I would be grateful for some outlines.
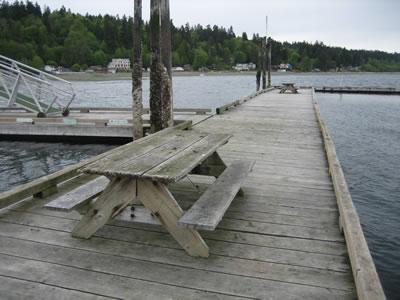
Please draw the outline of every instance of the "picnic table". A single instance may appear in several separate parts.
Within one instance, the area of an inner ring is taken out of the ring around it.
[[[46,205],[47,208],[69,211],[73,209],[79,211],[83,217],[73,230],[72,236],[82,238],[90,238],[95,232],[109,221],[128,209],[128,205],[142,204],[148,212],[147,218],[157,218],[148,223],[160,223],[190,255],[205,257],[209,255],[208,247],[197,230],[214,230],[237,193],[241,192],[241,185],[253,166],[253,161],[235,161],[228,168],[217,152],[218,148],[228,142],[230,135],[224,134],[213,134],[188,131],[176,130],[164,135],[157,134],[133,142],[85,166],[80,171],[84,173],[102,175],[88,184],[59,197]],[[169,190],[168,185],[184,178],[190,174],[213,176],[218,179],[204,192],[188,211],[184,212]],[[132,217],[130,221],[135,222],[136,217]]]
[[[295,94],[299,93],[298,92],[297,86],[296,88],[294,85],[294,83],[282,83],[282,86],[280,92],[282,94],[286,92],[286,91],[290,91]]]

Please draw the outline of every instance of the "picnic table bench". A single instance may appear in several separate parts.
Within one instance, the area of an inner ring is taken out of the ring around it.
[[[294,83],[282,83],[282,88],[281,86],[280,93],[282,94],[286,92],[287,91],[291,91],[292,93],[297,94],[298,92],[298,88],[294,86]]]
[[[82,238],[89,238],[112,218],[128,221],[155,224],[161,224],[190,255],[195,256],[208,257],[209,253],[208,247],[197,230],[214,230],[222,218],[237,193],[241,192],[241,185],[253,167],[254,161],[234,161],[228,168],[217,152],[218,148],[228,142],[230,135],[224,134],[210,134],[191,131],[180,131],[176,130],[163,135],[159,134],[135,141],[126,146],[83,167],[80,171],[84,173],[103,175],[65,194],[45,205],[46,208],[67,211],[76,210],[82,214],[82,218],[73,230],[72,236]],[[168,184],[174,183],[184,178],[189,174],[213,176],[218,179],[204,192],[188,211],[184,212],[168,189]],[[135,212],[131,214],[131,209],[136,207]]]

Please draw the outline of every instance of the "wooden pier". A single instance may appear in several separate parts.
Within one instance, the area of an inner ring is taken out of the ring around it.
[[[273,89],[220,110],[223,114],[209,116],[193,126],[192,130],[200,132],[221,133],[234,135],[218,152],[228,164],[237,159],[255,159],[255,166],[242,187],[245,195],[236,197],[215,232],[201,232],[210,248],[210,258],[190,258],[162,227],[114,220],[102,228],[89,240],[75,239],[70,235],[79,218],[79,214],[45,210],[42,206],[51,200],[92,179],[94,175],[77,175],[77,169],[89,163],[92,159],[0,194],[0,252],[0,294],[5,298],[30,298],[51,299],[57,297],[84,299],[328,299],[385,299],[384,295],[355,210],[330,138],[320,117],[317,103],[312,89],[300,89],[298,94],[279,94],[279,90]],[[192,175],[189,180],[185,179],[169,187],[183,209],[188,209],[203,190],[212,182],[214,178]],[[24,199],[22,203],[8,206]]]

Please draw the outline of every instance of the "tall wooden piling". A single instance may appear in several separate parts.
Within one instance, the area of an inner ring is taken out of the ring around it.
[[[258,49],[257,72],[256,75],[256,91],[259,91],[260,89],[261,72],[262,68],[262,50],[260,46]]]
[[[159,131],[163,129],[162,114],[162,79],[163,67],[161,63],[160,34],[160,0],[151,0],[150,17],[150,40],[151,56],[150,89],[150,114],[151,132],[155,132]]]
[[[142,0],[134,0],[134,13],[133,36],[133,54],[132,77],[132,111],[133,139],[135,140],[143,137],[143,131],[142,108],[143,110],[142,101],[142,60],[141,56],[142,52],[141,49],[142,45],[141,41],[142,19]]]
[[[160,6],[161,26],[161,60],[164,67],[164,71],[162,83],[162,104],[163,124],[163,128],[168,127],[173,125],[173,101],[172,78],[172,70],[171,37],[171,24],[170,15],[169,0],[161,0]]]
[[[266,67],[267,69],[266,54],[267,51],[266,46],[266,38],[262,38],[262,51],[261,49],[262,55],[262,89],[266,89],[267,88],[266,81]]]
[[[268,87],[271,87],[271,69],[272,47],[272,39],[270,38],[269,37],[267,41],[268,57],[268,61],[267,59],[268,67]]]
[[[261,50],[259,50],[258,53],[258,59],[257,68],[256,81],[257,89],[256,87],[257,93],[260,89],[261,77]]]

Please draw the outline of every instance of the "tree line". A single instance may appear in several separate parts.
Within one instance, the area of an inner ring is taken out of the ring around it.
[[[95,15],[84,15],[73,13],[64,7],[52,11],[47,7],[42,9],[37,3],[16,1],[12,3],[4,1],[0,4],[0,53],[38,68],[42,68],[44,64],[85,69],[92,65],[106,66],[112,58],[131,58],[133,19],[127,16]],[[246,33],[237,36],[232,29],[218,26],[187,25],[178,27],[172,25],[173,66],[191,65],[195,71],[204,67],[215,70],[229,70],[237,63],[257,62],[260,37],[255,33],[250,39]],[[338,47],[330,47],[320,42],[311,43],[305,42],[288,43],[272,40],[272,65],[278,65],[282,63],[290,63],[296,71],[311,71],[317,69],[324,71],[356,67],[364,71],[400,71],[400,54],[380,51],[354,50]],[[143,67],[148,68],[150,64],[149,23],[145,23],[143,30]]]

